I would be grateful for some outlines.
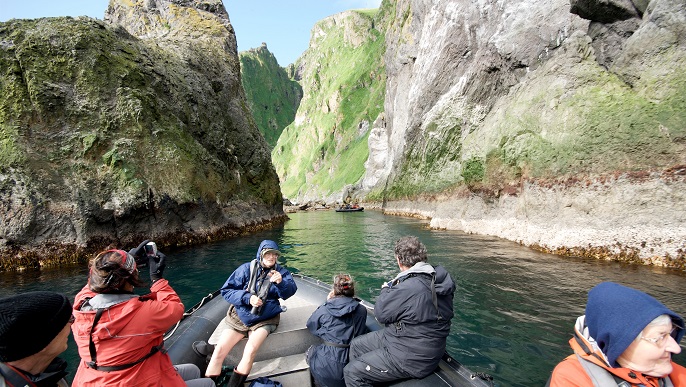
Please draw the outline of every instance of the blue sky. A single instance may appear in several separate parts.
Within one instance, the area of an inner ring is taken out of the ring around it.
[[[377,8],[382,0],[223,0],[236,33],[239,52],[260,46],[263,42],[267,43],[268,48],[275,56],[281,66],[285,66],[295,61],[308,46],[311,29],[314,23],[326,17],[350,9]],[[0,22],[13,18],[35,18],[57,16],[87,16],[102,19],[110,0],[0,0]]]

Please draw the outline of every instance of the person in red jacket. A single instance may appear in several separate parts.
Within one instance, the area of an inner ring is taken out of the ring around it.
[[[196,365],[174,366],[163,348],[163,334],[181,318],[185,309],[180,299],[166,279],[162,278],[166,257],[161,253],[149,256],[148,262],[151,282],[150,294],[139,296],[133,293],[133,289],[144,285],[139,276],[134,256],[122,250],[101,251],[91,262],[88,282],[76,296],[73,309],[75,320],[72,329],[81,359],[72,386],[114,386],[215,387],[214,381],[207,378],[200,379],[200,371]]]
[[[686,369],[671,360],[672,354],[678,354],[681,350],[679,343],[684,334],[684,319],[646,293],[611,282],[603,282],[589,291],[586,314],[577,319],[574,335],[569,344],[575,352],[555,367],[547,385],[554,387],[632,386],[655,387],[686,387]]]

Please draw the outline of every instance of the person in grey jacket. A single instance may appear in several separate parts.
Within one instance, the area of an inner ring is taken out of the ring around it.
[[[422,378],[430,374],[437,366],[445,352],[446,340],[449,334],[453,312],[453,298],[455,290],[455,284],[447,271],[443,267],[428,265],[426,248],[415,236],[406,236],[397,241],[395,247],[395,257],[401,272],[392,280],[384,284],[375,304],[375,316],[379,323],[384,324],[385,328],[353,339],[350,348],[350,361],[343,371],[347,387],[371,386],[375,383],[380,383],[409,378]]]

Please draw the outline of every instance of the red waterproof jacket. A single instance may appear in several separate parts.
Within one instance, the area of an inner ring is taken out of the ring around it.
[[[77,294],[74,304],[74,312],[75,320],[72,329],[81,359],[72,386],[144,386],[185,387],[186,384],[175,370],[168,355],[162,352],[157,352],[142,362],[124,370],[106,372],[90,368],[87,363],[91,361],[89,346],[91,329],[96,313],[95,308],[100,308],[104,305],[109,305],[102,314],[93,331],[93,342],[95,343],[98,366],[114,366],[133,363],[148,355],[152,348],[162,343],[164,333],[183,316],[184,307],[178,296],[165,278],[155,282],[151,287],[151,294],[140,297],[133,295],[99,295],[91,291],[87,285]],[[107,300],[103,305],[103,299]]]
[[[548,385],[551,387],[595,387],[591,378],[581,363],[583,361],[588,361],[602,368],[612,374],[627,382],[632,386],[659,387],[657,378],[642,375],[640,372],[635,372],[627,368],[617,368],[611,367],[603,360],[604,356],[599,350],[593,351],[594,346],[580,333],[578,329],[575,329],[575,336],[569,342],[575,354],[569,356],[557,365],[552,374]],[[686,368],[672,362],[673,368],[672,373],[668,375],[674,387],[686,387]]]

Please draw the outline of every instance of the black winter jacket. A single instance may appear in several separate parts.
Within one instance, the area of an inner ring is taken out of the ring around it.
[[[455,290],[455,284],[447,271],[441,266],[433,267],[427,263],[421,262],[400,273],[388,285],[383,287],[375,305],[375,315],[379,323],[386,325],[383,332],[383,344],[396,362],[396,366],[407,371],[415,377],[420,378],[430,374],[436,367],[445,352],[446,339],[449,334],[453,312],[453,298]],[[433,301],[432,278],[435,274],[436,306]]]
[[[348,362],[348,346],[353,338],[368,332],[366,322],[367,312],[366,308],[353,298],[342,296],[330,298],[324,305],[319,306],[310,317],[307,322],[307,327],[311,333],[321,338],[325,343],[310,349],[308,358],[310,370],[316,381],[329,387],[345,387],[343,376],[343,369]],[[342,345],[343,347],[330,344]]]
[[[67,362],[57,356],[48,366],[44,372],[38,375],[32,375],[10,366],[5,363],[0,363],[0,387],[5,387],[6,385],[35,387],[70,387],[64,378],[67,374]]]

